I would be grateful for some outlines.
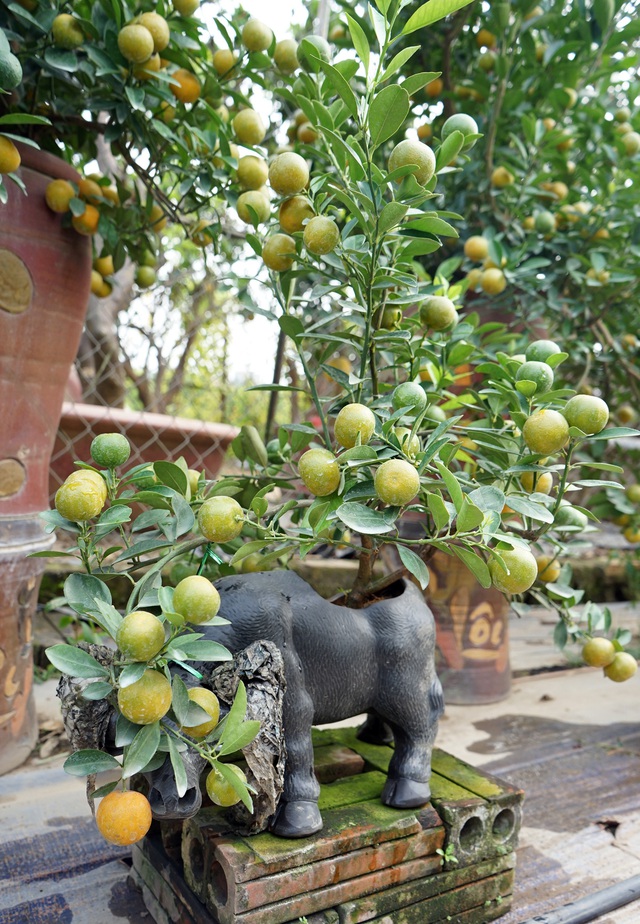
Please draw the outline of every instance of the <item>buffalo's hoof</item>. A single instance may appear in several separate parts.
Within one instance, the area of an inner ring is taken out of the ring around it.
[[[424,806],[429,802],[431,794],[429,784],[425,782],[413,780],[408,778],[400,778],[396,779],[388,779],[384,787],[381,798],[383,803],[395,808],[415,808]]]
[[[302,801],[280,802],[271,826],[271,831],[274,835],[287,838],[300,838],[313,835],[322,829],[322,819],[316,802]]]

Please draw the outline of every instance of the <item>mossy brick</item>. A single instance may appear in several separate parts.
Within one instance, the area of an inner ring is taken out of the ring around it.
[[[377,893],[394,885],[430,876],[439,868],[441,858],[432,856],[418,859],[380,870],[301,895],[296,896],[232,917],[226,917],[221,909],[214,904],[206,904],[218,917],[220,924],[286,924],[308,914],[333,907],[343,902],[369,894]]]
[[[184,821],[183,819],[165,821],[159,824],[160,833],[163,849],[167,856],[176,861],[179,862],[181,858],[181,849]]]
[[[132,847],[132,860],[133,868],[138,878],[150,892],[165,914],[165,919],[174,924],[220,924],[217,920],[187,887],[179,865],[167,857],[162,848],[161,841],[155,838],[146,837]],[[145,904],[150,908],[145,894]],[[156,918],[159,922],[164,919]]]
[[[386,775],[378,771],[370,771],[365,773],[361,773],[357,776],[339,780],[328,784],[322,785],[318,802],[320,810],[324,813],[327,809],[331,809],[376,799],[379,800],[386,781]]]
[[[297,895],[315,892],[327,886],[357,878],[378,870],[396,866],[423,857],[433,857],[435,868],[439,868],[440,858],[435,852],[444,844],[444,829],[439,828],[428,831],[422,831],[415,835],[375,845],[285,871],[249,881],[238,883],[228,879],[224,882],[216,877],[209,890],[221,922],[233,921],[235,915]]]
[[[502,858],[503,870],[498,870],[498,861],[486,862],[456,873],[436,873],[409,883],[396,885],[358,902],[348,901],[306,914],[309,924],[350,924],[361,921],[375,921],[379,924],[422,924],[427,921],[436,924],[445,924],[448,918],[458,924],[485,924],[509,910],[514,856]],[[134,872],[145,889],[145,901],[150,910],[163,912],[155,918],[161,924],[222,924],[215,909],[205,909],[187,888],[178,866],[162,854],[161,841],[147,838],[133,848]],[[289,906],[294,916],[287,918],[276,912],[277,905],[264,907],[262,918],[244,914],[235,919],[234,924],[280,924],[296,922],[303,912],[297,913]],[[440,891],[424,899],[424,886],[438,886]],[[474,878],[493,870],[482,881]],[[353,915],[356,907],[360,913]],[[487,883],[492,878],[495,884]]]
[[[329,744],[314,748],[314,770],[316,777],[321,784],[332,782],[339,779],[356,775],[361,773],[364,767],[364,758],[352,749],[338,744]]]
[[[509,855],[485,861],[459,869],[453,869],[449,871],[440,870],[432,876],[418,881],[393,887],[380,893],[342,904],[337,907],[341,924],[357,924],[379,918],[379,916],[394,913],[405,906],[420,905],[425,915],[423,920],[433,921],[437,920],[436,916],[424,911],[431,901],[452,890],[463,889],[475,883],[492,877],[505,875],[508,882],[512,882],[515,863],[515,854]]]
[[[507,871],[445,892],[426,901],[413,904],[376,918],[370,919],[371,924],[423,924],[427,921],[432,922],[440,922],[451,921],[459,924],[465,913],[469,913],[469,919],[476,924],[483,924],[487,921],[495,920],[496,914],[487,915],[489,911],[493,912],[499,909],[499,914],[504,914],[508,909],[513,886],[513,871]]]
[[[330,734],[334,741],[352,749],[363,757],[368,768],[381,770],[386,773],[393,753],[393,749],[386,745],[378,745],[359,740],[356,736],[357,727],[330,729]]]
[[[324,827],[320,834],[297,840],[288,840],[265,833],[245,838],[238,836],[227,836],[218,819],[211,816],[210,810],[203,810],[187,822],[183,831],[182,855],[188,882],[197,869],[202,871],[194,892],[203,888],[204,872],[210,863],[221,863],[225,869],[233,870],[234,881],[240,882],[305,865],[314,861],[341,855],[352,850],[416,834],[423,829],[413,810],[397,810],[386,807],[376,800],[346,807],[328,810],[323,815]],[[433,813],[430,817],[431,827],[441,826],[440,818]]]
[[[205,871],[218,842],[225,840],[233,844],[238,858],[238,866],[242,864],[241,857],[243,853],[249,858],[253,858],[253,853],[243,840],[234,833],[230,825],[216,808],[204,808],[191,818],[184,821],[182,833],[181,856],[185,879],[189,887],[198,898],[203,899],[205,892]]]
[[[490,802],[498,802],[503,805],[511,800],[520,800],[524,797],[522,790],[445,752],[438,748],[434,748],[432,758],[432,768],[439,776],[444,777],[461,786],[465,789]]]

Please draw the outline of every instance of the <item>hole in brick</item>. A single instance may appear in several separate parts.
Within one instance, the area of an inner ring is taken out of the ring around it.
[[[223,869],[219,862],[212,861],[209,870],[209,883],[216,905],[223,906],[227,905],[228,897],[227,880]]]
[[[460,831],[460,844],[463,849],[468,850],[474,847],[477,842],[482,838],[484,831],[484,827],[480,818],[476,817],[471,817],[465,822]]]
[[[515,813],[510,809],[502,809],[496,816],[493,822],[492,831],[493,836],[501,840],[505,840],[512,835],[516,824]]]
[[[224,870],[216,860],[212,860],[209,869],[208,882],[211,894],[216,904],[220,906],[226,905],[229,898],[229,892],[227,888],[227,878],[224,873]]]
[[[194,879],[199,882],[202,881],[204,874],[204,854],[202,845],[198,840],[193,839],[190,846],[189,855],[190,864]]]

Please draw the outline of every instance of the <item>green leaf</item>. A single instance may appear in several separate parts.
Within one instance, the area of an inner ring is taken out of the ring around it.
[[[369,42],[367,37],[359,23],[347,13],[346,17],[351,35],[355,51],[362,62],[365,70],[365,74],[368,73],[370,57]]]
[[[170,759],[174,774],[178,796],[181,797],[185,794],[188,788],[188,780],[183,760],[175,740],[170,733],[167,737],[168,742]]]
[[[108,586],[95,576],[81,573],[75,573],[68,576],[65,581],[63,591],[68,604],[74,611],[80,614],[85,614],[90,610],[96,608],[97,601],[101,600],[108,604],[111,604],[111,596]]]
[[[406,223],[403,228],[403,232],[407,232],[416,231],[457,238],[459,236],[457,230],[450,224],[434,214],[430,214],[425,217],[417,220]]]
[[[220,761],[216,763],[216,768],[234,790],[240,797],[243,803],[251,813],[253,810],[253,802],[245,786],[242,781],[231,768]]]
[[[305,327],[300,319],[291,315],[287,315],[279,318],[278,323],[281,329],[285,334],[293,339],[303,334],[305,330]]]
[[[345,525],[361,533],[374,535],[386,533],[395,529],[395,521],[397,517],[397,512],[384,512],[378,511],[357,502],[346,502],[337,509],[336,514]]]
[[[468,498],[481,510],[485,513],[494,512],[501,513],[505,503],[505,497],[504,492],[497,488],[492,486],[483,486],[470,492]]]
[[[420,45],[408,46],[403,49],[394,56],[379,79],[378,83],[382,84],[387,80],[395,73],[420,49]]]
[[[623,427],[616,427],[601,431],[596,434],[588,436],[588,440],[619,439],[617,438],[635,437],[640,436],[640,431],[631,428]]]
[[[408,92],[398,85],[389,85],[381,90],[374,99],[371,105],[369,113],[370,134],[373,147],[377,147],[396,133],[403,124],[410,109],[410,102]]]
[[[469,532],[474,530],[481,525],[484,519],[484,513],[472,502],[468,496],[465,496],[460,510],[457,517],[456,523],[458,532]]]
[[[121,713],[117,714],[116,725],[115,746],[119,748],[125,747],[132,742],[140,727],[126,719]]]
[[[188,486],[188,477],[181,467],[173,463],[161,460],[153,463],[153,469],[159,481],[166,486],[171,488],[182,495],[186,494]]]
[[[377,454],[373,448],[368,446],[356,446],[347,450],[338,457],[339,463],[352,462],[372,462],[377,460]]]
[[[95,801],[95,799],[100,799],[107,795],[118,787],[120,780],[114,780],[100,787],[93,791],[92,797]]]
[[[428,568],[425,563],[417,554],[407,547],[402,545],[396,545],[398,553],[403,564],[410,573],[415,576],[423,590],[429,585],[430,575]]]
[[[511,509],[520,514],[545,523],[553,523],[554,519],[553,514],[544,506],[522,497],[515,495],[506,495],[506,502]]]
[[[71,645],[59,644],[45,649],[48,660],[61,672],[73,677],[90,679],[109,675],[109,671],[92,656],[81,649]]]
[[[174,514],[176,518],[175,527],[175,537],[177,538],[186,534],[192,531],[195,524],[195,515],[186,498],[176,492],[172,500],[172,506]]]
[[[463,503],[463,492],[455,476],[445,467],[441,461],[435,459],[435,465],[444,481],[449,494],[458,514],[459,514]]]
[[[320,60],[319,63],[322,70],[333,87],[345,104],[352,117],[357,120],[358,112],[357,100],[348,82],[338,70],[327,62]]]
[[[401,33],[406,35],[439,21],[454,12],[469,4],[472,0],[426,0],[428,1],[417,9],[406,23]]]
[[[261,728],[261,723],[256,720],[250,720],[242,723],[236,735],[232,737],[225,735],[224,743],[220,748],[218,753],[221,757],[235,752],[241,750],[254,740]]]
[[[0,125],[23,124],[46,125],[50,125],[51,124],[50,120],[42,116],[31,115],[24,113],[15,113],[6,115],[0,116]]]
[[[451,545],[450,548],[456,555],[468,568],[480,583],[482,587],[487,588],[491,587],[492,582],[488,566],[485,561],[469,549],[461,546]]]
[[[119,526],[130,521],[132,512],[131,509],[123,505],[118,505],[107,508],[101,515],[96,523],[95,532],[95,538],[99,539],[104,537]]]
[[[80,777],[92,775],[105,771],[120,769],[120,764],[113,756],[97,749],[83,749],[75,752],[66,759],[63,765],[64,771],[70,775]]]
[[[244,454],[244,458],[258,463],[265,469],[268,464],[268,454],[264,443],[256,427],[249,425],[242,425],[239,436],[242,443]]]
[[[179,638],[177,641],[181,650],[186,656],[188,660],[207,661],[227,661],[232,659],[231,653],[222,645],[215,641],[203,639],[196,639],[192,640]]]
[[[157,721],[151,724],[143,726],[136,735],[133,741],[126,750],[123,767],[123,779],[128,779],[141,771],[151,760],[157,752],[160,741],[160,725]]]
[[[75,51],[67,50],[53,46],[48,46],[44,52],[44,59],[49,66],[61,70],[69,72],[74,72],[78,70],[79,66],[79,61]]]
[[[465,143],[465,137],[463,133],[456,130],[451,133],[442,143],[439,148],[436,155],[436,172],[452,163],[461,151]]]
[[[112,684],[104,681],[97,681],[97,682],[89,684],[82,690],[82,698],[92,701],[100,700],[105,698],[110,695],[113,690]]]
[[[191,701],[188,696],[188,691],[186,685],[176,673],[172,679],[172,701],[171,706],[174,714],[179,725],[183,726],[188,724],[187,717]]]
[[[408,206],[398,202],[393,201],[386,204],[379,215],[378,222],[378,237],[381,238],[390,230],[402,221],[408,210]]]
[[[425,86],[430,83],[435,79],[440,76],[441,72],[420,72],[415,74],[409,75],[406,79],[402,81],[401,85],[407,92],[411,96],[412,96]]]
[[[530,397],[534,395],[537,390],[537,383],[533,381],[524,379],[521,379],[515,382],[515,387],[517,391],[526,397]]]
[[[220,740],[223,744],[228,738],[235,737],[245,719],[247,703],[246,689],[242,681],[240,681],[237,688],[233,703],[227,715]]]
[[[100,599],[96,599],[94,608],[88,612],[92,619],[99,625],[115,640],[118,629],[122,622],[122,617],[118,610],[111,604],[107,603]]]
[[[136,662],[127,664],[123,669],[118,679],[119,686],[124,689],[141,679],[147,669],[147,662]]]
[[[426,497],[427,501],[427,505],[432,516],[438,533],[449,524],[451,517],[448,509],[442,498],[439,494],[431,493],[427,493]]]
[[[234,554],[230,563],[234,565],[255,552],[259,552],[266,548],[271,546],[272,542],[268,540],[252,540],[242,545]]]

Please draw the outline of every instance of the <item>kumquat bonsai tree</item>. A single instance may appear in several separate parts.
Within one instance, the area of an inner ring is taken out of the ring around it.
[[[358,557],[358,575],[345,601],[363,607],[403,573],[428,593],[430,557],[437,551],[460,559],[484,587],[494,586],[518,602],[528,593],[557,612],[556,641],[580,644],[585,661],[616,682],[632,677],[638,665],[626,648],[630,634],[614,629],[607,609],[582,601],[562,560],[583,550],[597,521],[590,509],[571,500],[592,490],[622,491],[620,465],[600,459],[594,448],[638,433],[629,427],[609,426],[609,407],[599,395],[576,392],[562,372],[571,360],[560,338],[537,336],[484,315],[467,298],[471,283],[457,256],[450,256],[466,219],[448,207],[451,191],[486,142],[486,129],[469,113],[452,114],[427,144],[411,129],[416,100],[441,74],[409,67],[443,18],[466,5],[458,0],[430,0],[422,5],[379,0],[368,6],[366,24],[356,10],[342,14],[349,53],[334,56],[332,44],[317,35],[277,42],[265,25],[227,33],[224,75],[238,75],[220,100],[248,98],[255,54],[269,56],[279,74],[268,90],[285,116],[292,144],[277,148],[276,126],[265,126],[252,109],[241,109],[231,123],[238,152],[226,147],[227,124],[204,105],[202,121],[216,126],[229,192],[257,263],[256,282],[270,298],[267,309],[298,358],[300,383],[257,386],[278,393],[297,389],[309,404],[306,419],[281,426],[264,439],[253,426],[242,426],[232,448],[243,468],[211,482],[180,460],[126,470],[130,446],[119,434],[97,436],[90,455],[57,491],[54,510],[44,514],[49,529],[70,532],[83,570],[67,578],[64,598],[80,619],[100,627],[112,641],[108,664],[81,645],[55,645],[47,651],[51,662],[66,674],[88,680],[82,696],[109,702],[118,715],[115,744],[123,754],[81,749],[67,760],[66,769],[81,776],[110,768],[120,778],[102,788],[98,822],[106,837],[127,844],[143,835],[151,819],[142,794],[120,786],[169,755],[179,793],[186,787],[183,750],[194,747],[209,765],[206,790],[218,805],[240,800],[251,806],[251,790],[227,759],[257,734],[257,723],[245,719],[242,687],[225,718],[205,687],[186,688],[184,672],[202,681],[201,664],[230,656],[199,631],[220,619],[216,577],[285,566],[293,555],[304,557],[321,544],[351,548]],[[124,615],[113,605],[109,584],[120,574],[131,584]],[[491,259],[498,247],[469,236],[464,252]],[[117,820],[136,800],[142,806],[136,831]],[[171,92],[171,66],[157,91],[159,106]],[[143,115],[154,76],[137,97]],[[378,560],[386,565],[384,578],[373,574]],[[182,44],[168,60],[181,64]]]

